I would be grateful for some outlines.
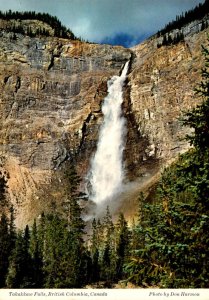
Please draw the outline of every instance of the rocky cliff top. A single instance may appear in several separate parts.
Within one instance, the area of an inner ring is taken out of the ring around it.
[[[49,15],[48,13],[36,13],[35,11],[15,12],[10,10],[6,12],[0,12],[0,29],[9,32],[17,33],[25,35],[32,37],[37,36],[51,36],[63,38],[76,39],[72,31],[61,24],[57,17]]]

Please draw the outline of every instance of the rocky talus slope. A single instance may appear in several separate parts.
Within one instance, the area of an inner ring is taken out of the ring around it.
[[[63,181],[61,169],[70,158],[76,162],[78,173],[84,178],[89,166],[90,157],[96,148],[99,127],[102,121],[101,104],[107,92],[107,81],[111,76],[119,74],[125,62],[130,59],[130,70],[124,90],[124,103],[123,108],[127,121],[127,133],[126,148],[124,152],[124,159],[128,179],[143,178],[143,183],[146,187],[146,176],[148,187],[156,179],[156,175],[162,167],[174,159],[179,153],[188,149],[188,144],[180,139],[184,136],[187,130],[181,128],[177,118],[183,111],[195,105],[196,101],[193,90],[200,78],[200,69],[203,63],[201,52],[201,44],[206,44],[207,36],[206,31],[188,33],[184,41],[176,45],[157,48],[157,38],[150,39],[132,49],[85,43],[58,38],[48,37],[32,38],[18,34],[10,33],[2,30],[0,36],[0,167],[8,178],[9,193],[16,210],[17,224],[20,228],[50,206],[53,201],[59,202],[63,193]]]

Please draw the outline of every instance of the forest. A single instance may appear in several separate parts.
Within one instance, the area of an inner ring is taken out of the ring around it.
[[[184,41],[184,35],[182,29],[184,26],[196,20],[202,20],[201,23],[199,30],[202,31],[207,28],[208,28],[209,24],[207,20],[203,18],[206,18],[209,12],[209,0],[204,0],[206,1],[202,4],[200,3],[199,5],[192,9],[181,14],[176,16],[176,19],[168,23],[164,28],[157,32],[156,36],[159,37],[163,37],[162,41],[157,44],[158,49],[162,46],[174,45],[180,42],[180,41]],[[171,34],[169,33],[173,30],[177,30],[177,32]]]
[[[52,36],[63,38],[77,39],[74,35],[71,30],[62,25],[61,23],[56,16],[51,16],[50,14],[46,13],[37,13],[34,11],[30,11],[20,12],[16,11],[14,12],[10,10],[6,12],[4,12],[0,11],[0,19],[9,20],[37,20],[42,21],[51,26],[52,29],[54,29],[54,35]],[[30,26],[24,26],[20,24],[16,26],[12,24],[7,29],[8,31],[16,33],[25,34],[31,37],[43,35],[44,36],[50,36],[49,31],[43,28],[39,28],[34,32],[32,31]]]
[[[164,28],[159,31],[158,30],[157,36],[164,35],[165,33],[169,33],[171,31],[175,29],[180,29],[187,24],[192,22],[196,20],[200,20],[207,16],[209,12],[209,0],[205,0],[205,1],[202,5],[201,3],[194,8],[181,14],[176,16],[176,19],[168,23]]]

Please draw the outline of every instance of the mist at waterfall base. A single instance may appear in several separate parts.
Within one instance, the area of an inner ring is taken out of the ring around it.
[[[123,191],[123,182],[125,174],[123,166],[123,155],[126,133],[126,123],[125,119],[122,115],[123,91],[123,87],[128,69],[129,62],[126,63],[120,76],[113,76],[108,82],[108,94],[104,100],[102,108],[104,118],[100,129],[98,143],[96,152],[91,161],[90,170],[87,177],[90,187],[90,191],[88,191],[89,199],[95,203],[96,207],[94,213],[96,215],[100,213],[104,208],[106,206],[111,204],[117,196],[119,194]]]

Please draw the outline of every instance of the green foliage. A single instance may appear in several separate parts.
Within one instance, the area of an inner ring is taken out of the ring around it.
[[[43,286],[43,279],[44,281],[43,274],[43,248],[44,247],[41,247],[41,243],[39,238],[41,235],[40,235],[36,224],[36,220],[35,219],[32,227],[30,241],[29,248],[29,252],[31,256],[32,262],[32,274],[34,282],[34,286],[35,288],[39,288]],[[42,229],[42,225],[40,222],[40,232],[44,233],[43,232]],[[42,235],[42,240],[41,238],[42,243],[42,246],[43,246],[44,240]]]
[[[49,215],[45,217],[43,215],[40,228],[42,233],[41,235],[43,254],[43,259],[44,263],[43,268],[45,281],[44,286],[48,288],[56,287],[57,288],[75,288],[80,287],[88,281],[90,259],[87,251],[84,246],[84,242],[83,238],[84,232],[84,222],[81,216],[82,211],[79,204],[80,197],[80,193],[78,188],[80,183],[80,179],[76,172],[74,165],[69,165],[64,174],[64,179],[66,182],[65,195],[65,199],[63,202],[64,213],[62,217],[57,214]]]
[[[9,222],[3,213],[0,222],[0,241],[1,245],[0,252],[0,264],[1,278],[0,283],[1,287],[16,288],[78,288],[88,283],[91,277],[92,265],[90,255],[84,244],[83,236],[84,232],[84,223],[81,217],[81,209],[78,202],[79,196],[78,187],[80,180],[72,166],[66,174],[68,185],[66,192],[68,210],[63,214],[58,214],[56,211],[52,214],[42,214],[38,221],[35,220],[31,229],[27,225],[25,230],[17,233],[14,223],[14,211],[12,206],[10,210],[10,218]]]
[[[112,221],[112,217],[109,210],[109,207],[107,207],[105,216],[99,230],[100,230],[100,235],[103,236],[102,241],[101,238],[99,243],[100,251],[100,278],[108,282],[112,281],[112,280],[115,275],[115,266],[116,260],[115,262],[114,241],[113,237],[114,233],[114,226]]]
[[[128,279],[141,286],[154,286],[170,288],[208,288],[209,260],[209,240],[208,236],[209,220],[209,142],[209,72],[209,51],[205,48],[203,48],[206,61],[206,65],[202,72],[203,79],[196,92],[202,97],[203,103],[184,115],[183,124],[189,126],[193,129],[193,133],[187,137],[193,147],[190,151],[180,156],[176,163],[165,169],[162,175],[159,183],[155,202],[152,204],[145,203],[142,198],[140,202],[140,210],[143,216],[133,230],[135,233],[135,240],[132,246],[132,254],[129,261],[125,266],[125,271],[128,275]]]
[[[197,202],[192,198],[192,194],[186,190],[179,193],[178,196],[171,182],[167,182],[166,174],[164,179],[162,180],[158,194],[159,199],[157,203],[153,204],[144,204],[144,221],[140,223],[136,226],[135,231],[139,236],[137,245],[133,248],[129,263],[125,265],[125,270],[128,276],[128,279],[141,286],[164,287],[169,288],[208,287],[207,276],[208,270],[208,252],[209,240],[207,237],[208,213],[205,214],[201,211],[197,211]],[[169,172],[169,176],[176,175],[174,168],[173,173]]]
[[[157,46],[159,48],[162,46],[174,45],[180,42],[180,41],[184,41],[184,35],[182,31],[182,27],[188,24],[193,21],[203,19],[209,12],[209,1],[207,0],[202,4],[200,3],[199,5],[192,9],[186,12],[181,14],[180,16],[176,16],[176,20],[170,22],[161,30],[157,32],[157,37],[163,37],[162,42],[158,43]],[[202,25],[201,23],[200,31],[204,30],[204,29],[208,28],[208,23],[206,20],[202,20]],[[173,29],[177,31],[176,33],[173,32],[171,37],[170,33]]]
[[[17,236],[15,246],[11,254],[9,267],[6,281],[7,287],[12,288],[26,288],[33,287],[32,268],[32,262],[31,257],[29,253],[29,242],[30,238],[29,229],[27,225],[24,232],[19,232]]]
[[[0,206],[5,206],[7,204],[6,199],[6,193],[7,185],[7,181],[4,175],[5,174],[2,174],[1,170],[0,172]]]
[[[67,220],[57,214],[43,215],[37,226],[35,220],[31,230],[26,226],[25,230],[18,233],[16,239],[14,247],[10,255],[10,245],[8,225],[4,216],[0,223],[0,239],[4,239],[0,253],[1,282],[1,287],[16,288],[78,288],[89,282],[91,267],[91,260],[88,252],[79,238],[71,231]]]
[[[111,215],[108,207],[106,208],[106,214],[102,220],[97,221],[94,219],[92,223],[92,232],[90,240],[90,252],[92,260],[92,282],[100,281],[105,281],[107,287],[111,287],[111,283],[116,282],[119,280],[124,278],[123,265],[127,261],[129,253],[130,237],[130,232],[126,221],[122,213],[119,215],[118,220],[114,226]]]
[[[209,2],[208,0],[204,0],[206,1],[202,4],[201,3],[194,8],[181,14],[181,15],[176,16],[176,20],[170,22],[161,30],[157,33],[158,36],[163,35],[166,33],[170,32],[172,30],[176,29],[180,29],[187,24],[195,20],[200,20],[206,16],[209,12]]]
[[[70,227],[66,220],[62,218],[57,215],[47,215],[45,219],[43,259],[44,287],[49,288],[75,288],[82,287],[83,284],[85,284],[88,278],[88,256],[80,239],[78,239],[74,232],[72,232]]]
[[[68,220],[70,230],[73,235],[82,243],[83,243],[82,237],[84,233],[84,222],[81,216],[82,212],[79,202],[84,195],[82,195],[84,194],[79,192],[79,187],[81,180],[79,176],[78,177],[74,164],[69,164],[64,173],[64,180],[66,181],[65,196],[66,197],[64,201],[63,202],[63,206],[67,220]]]
[[[56,16],[52,16],[47,13],[37,13],[34,11],[17,12],[13,12],[10,10],[6,12],[4,12],[0,11],[0,18],[7,20],[17,19],[20,20],[37,20],[42,21],[47,24],[51,26],[54,30],[54,36],[56,37],[65,38],[76,39],[76,38],[70,29],[68,29],[64,26],[61,23]],[[41,35],[48,36],[49,32],[45,29],[39,28],[34,32],[33,33],[29,25],[26,29],[21,25],[17,25],[19,26],[14,26],[10,28],[7,29],[16,33],[26,34],[32,37],[34,36]]]
[[[6,218],[5,214],[2,214],[0,221],[0,264],[0,275],[1,273],[0,280],[0,288],[4,287],[5,285],[5,280],[9,264],[10,243],[9,229],[7,217]]]
[[[182,121],[184,125],[193,128],[193,134],[188,136],[187,137],[191,144],[197,149],[199,154],[204,153],[208,151],[209,145],[209,88],[209,50],[205,47],[203,47],[203,51],[205,58],[205,66],[202,70],[202,80],[196,89],[196,94],[202,98],[203,102],[195,108],[185,114],[185,116]]]
[[[44,266],[43,264],[44,280],[44,286],[47,288],[53,288],[51,287],[61,288],[63,277],[67,277],[65,273],[66,271],[66,267],[65,263],[64,256],[66,256],[66,252],[68,251],[69,243],[67,243],[68,238],[66,235],[66,228],[67,226],[66,221],[60,218],[56,215],[48,215],[45,217],[44,238],[43,236],[44,243],[43,256]],[[63,281],[63,285],[65,284]],[[71,249],[71,244],[70,247]]]
[[[174,45],[180,43],[178,42],[184,41],[184,33],[183,35],[182,31],[180,31],[176,33],[172,36],[169,34],[165,34],[164,33],[162,42],[157,44],[157,47],[160,48],[162,46]]]
[[[0,275],[1,273],[0,280],[0,288],[4,287],[9,265],[9,259],[10,255],[15,243],[16,237],[15,227],[14,222],[14,213],[13,206],[9,208],[10,215],[10,219],[8,219],[4,212],[2,214],[0,220]],[[0,204],[3,208],[7,208],[8,204],[6,200],[6,192],[7,186],[6,184],[7,182],[4,176],[0,172]]]
[[[128,226],[123,214],[121,213],[120,212],[118,220],[115,227],[116,243],[116,278],[119,279],[123,279],[125,275],[123,271],[123,267],[126,262],[127,262],[130,248],[130,232],[128,228]]]
[[[9,224],[9,229],[10,245],[10,251],[14,248],[16,239],[16,232],[15,219],[15,215],[13,206],[11,206],[9,210],[10,215]]]

